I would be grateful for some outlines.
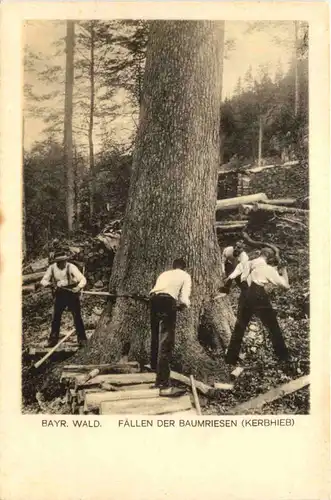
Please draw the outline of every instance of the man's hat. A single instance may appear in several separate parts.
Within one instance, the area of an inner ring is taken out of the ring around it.
[[[68,260],[68,255],[63,251],[56,251],[54,254],[54,262],[59,262]]]

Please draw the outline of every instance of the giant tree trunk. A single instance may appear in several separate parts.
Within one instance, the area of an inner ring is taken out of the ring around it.
[[[147,295],[161,272],[170,267],[174,258],[185,257],[193,281],[191,309],[178,313],[173,369],[202,376],[214,365],[198,341],[198,331],[204,311],[218,336],[225,331],[229,335],[234,318],[226,298],[211,302],[221,284],[220,267],[220,251],[214,230],[217,178],[219,159],[219,136],[222,36],[223,23],[207,21],[156,21],[151,24],[150,42],[148,47],[139,125],[129,196],[120,247],[117,252],[109,289],[120,294],[125,293]],[[149,361],[149,347],[150,337],[148,304],[140,299],[119,298],[106,307],[87,351],[79,355],[84,362],[110,362],[127,353],[132,360]],[[221,357],[218,368],[224,369]]]
[[[65,106],[64,129],[64,159],[66,167],[67,177],[67,193],[66,200],[68,232],[71,233],[73,229],[75,199],[74,186],[73,148],[72,126],[73,114],[73,95],[74,73],[74,21],[67,21],[66,25],[67,29],[66,34],[66,65],[65,88]]]

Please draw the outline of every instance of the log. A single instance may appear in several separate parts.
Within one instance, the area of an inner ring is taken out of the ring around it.
[[[33,274],[23,275],[22,277],[22,281],[23,285],[27,285],[41,280],[43,277],[45,273],[43,272],[42,272],[31,273]]]
[[[76,386],[82,388],[84,386],[89,387],[92,385],[96,386],[101,384],[105,382],[109,383],[113,385],[127,385],[134,384],[151,383],[155,383],[155,379],[156,377],[154,373],[135,373],[131,374],[118,374],[98,375],[92,380],[86,384],[81,384],[84,380],[85,375],[78,375],[75,377],[76,381]]]
[[[41,271],[47,268],[49,264],[49,260],[48,258],[45,258],[38,260],[31,263],[30,266],[32,270],[33,273],[40,271]]]
[[[33,284],[29,284],[31,285],[24,285],[22,288],[22,294],[25,295],[29,293],[31,293],[35,292],[35,285]]]
[[[100,415],[119,414],[156,415],[166,414],[184,411],[192,408],[190,397],[187,395],[175,398],[161,397],[146,399],[129,400],[112,402],[103,402],[100,406]]]
[[[112,373],[128,373],[127,369],[128,370],[132,370],[139,371],[140,367],[139,363],[135,361],[124,363],[102,364],[77,365],[65,365],[63,368],[63,372],[78,372],[82,373],[89,372],[94,369],[99,369],[101,374]]]
[[[147,399],[159,397],[159,389],[145,389],[143,390],[124,391],[110,392],[97,392],[86,394],[85,398],[84,407],[84,411],[88,412],[91,411],[99,410],[101,403],[104,402],[140,399]]]
[[[243,204],[244,213],[246,214],[260,210],[261,211],[271,212],[284,213],[305,214],[309,214],[309,210],[302,209],[278,205],[274,205],[266,203],[254,203],[256,204],[252,205]]]
[[[52,353],[56,351],[59,346],[72,335],[76,331],[75,328],[73,329],[67,333],[67,335],[60,340],[54,347],[50,349],[48,353],[40,360],[34,364],[34,368],[38,368],[50,357]]]
[[[215,222],[215,226],[219,225],[223,225],[226,226],[226,225],[248,223],[248,219],[241,219],[239,220],[227,220],[217,221]]]
[[[197,392],[193,375],[191,375],[190,378],[191,385],[194,401],[195,407],[198,415],[200,415],[202,414],[200,405],[199,398]]]
[[[248,222],[244,221],[243,222],[239,222],[231,224],[216,223],[215,226],[216,230],[223,233],[234,231],[240,231],[244,229]]]
[[[291,205],[295,204],[297,200],[294,198],[282,198],[280,199],[268,199],[267,201],[261,200],[261,203],[265,203],[273,205]]]
[[[261,201],[267,201],[267,197],[266,194],[262,193],[257,193],[259,194],[255,194],[243,196],[232,198],[220,200],[217,200],[216,205],[216,210],[225,210],[237,208],[245,204],[253,203]]]
[[[180,382],[189,387],[191,387],[191,382],[189,378],[177,372],[171,371],[170,376],[171,379]],[[213,392],[213,388],[210,386],[199,381],[195,381],[195,383],[197,390],[199,390],[202,394],[207,395]]]
[[[247,402],[238,405],[232,410],[233,414],[243,414],[250,411],[254,410],[258,410],[262,408],[265,404],[270,403],[287,395],[302,389],[310,384],[310,377],[311,376],[307,375],[293,380],[276,388],[272,389],[266,393],[259,396]]]

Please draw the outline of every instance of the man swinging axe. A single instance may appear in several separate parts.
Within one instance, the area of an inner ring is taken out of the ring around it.
[[[282,267],[278,273],[277,269],[269,264],[274,258],[274,252],[269,248],[263,248],[259,257],[243,265],[239,264],[235,270],[228,278],[233,279],[240,275],[243,282],[247,281],[247,286],[243,288],[239,299],[237,319],[226,355],[226,360],[227,364],[234,365],[238,362],[239,354],[244,334],[247,327],[253,315],[259,317],[261,321],[268,331],[276,355],[283,365],[284,371],[291,372],[293,368],[293,362],[290,358],[290,355],[284,340],[282,332],[278,323],[276,313],[271,304],[267,293],[264,287],[268,284],[276,285],[285,289],[290,289],[286,267]]]
[[[57,251],[54,255],[54,262],[47,270],[38,287],[43,286],[43,287],[54,286],[55,290],[54,295],[54,310],[51,328],[51,332],[48,343],[48,347],[53,347],[58,343],[59,337],[60,325],[63,311],[67,308],[72,313],[77,334],[79,347],[84,347],[87,342],[84,325],[81,314],[80,291],[86,286],[86,278],[74,264],[68,262],[68,256],[63,252]]]
[[[156,373],[156,387],[160,388],[160,396],[177,396],[183,392],[170,385],[170,364],[172,357],[175,341],[175,336],[177,309],[181,309],[186,307],[190,307],[191,281],[190,275],[185,271],[186,267],[185,261],[182,258],[173,260],[173,269],[164,272],[158,277],[155,285],[150,294],[151,336],[151,367]]]

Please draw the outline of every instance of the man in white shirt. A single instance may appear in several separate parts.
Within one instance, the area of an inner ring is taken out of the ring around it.
[[[174,389],[170,387],[170,364],[174,347],[177,310],[185,307],[190,307],[191,281],[190,275],[185,271],[186,267],[186,262],[182,259],[176,259],[173,263],[173,269],[164,272],[158,277],[155,285],[150,293],[151,331],[151,368],[156,371],[156,386],[160,388],[160,395],[169,396],[176,395]]]
[[[221,290],[224,293],[229,293],[232,282],[230,276],[238,264],[245,264],[249,259],[248,254],[244,250],[244,244],[242,240],[240,240],[234,246],[229,246],[224,249],[222,253],[221,266],[223,276],[227,278],[224,285]],[[236,282],[239,287],[241,287],[241,280],[238,278],[236,278]]]
[[[253,315],[258,316],[263,324],[267,329],[276,354],[279,359],[284,362],[288,362],[290,359],[289,353],[284,341],[282,333],[277,320],[276,313],[271,304],[264,287],[268,284],[272,284],[286,289],[290,288],[287,272],[285,267],[280,269],[280,273],[273,267],[268,264],[274,257],[274,252],[268,248],[263,248],[259,257],[243,265],[239,264],[235,270],[228,278],[233,279],[240,275],[243,282],[247,283],[246,288],[243,288],[239,299],[237,319],[226,356],[226,362],[231,365],[235,365],[237,363],[244,333]]]
[[[68,256],[63,252],[56,252],[54,256],[54,262],[47,270],[39,285],[44,287],[55,286],[54,301],[54,310],[50,336],[48,344],[51,348],[58,343],[59,337],[60,325],[63,311],[67,308],[72,313],[78,339],[79,346],[84,347],[87,342],[84,325],[81,314],[80,295],[80,291],[86,286],[86,279],[84,276],[74,264],[68,262]]]

